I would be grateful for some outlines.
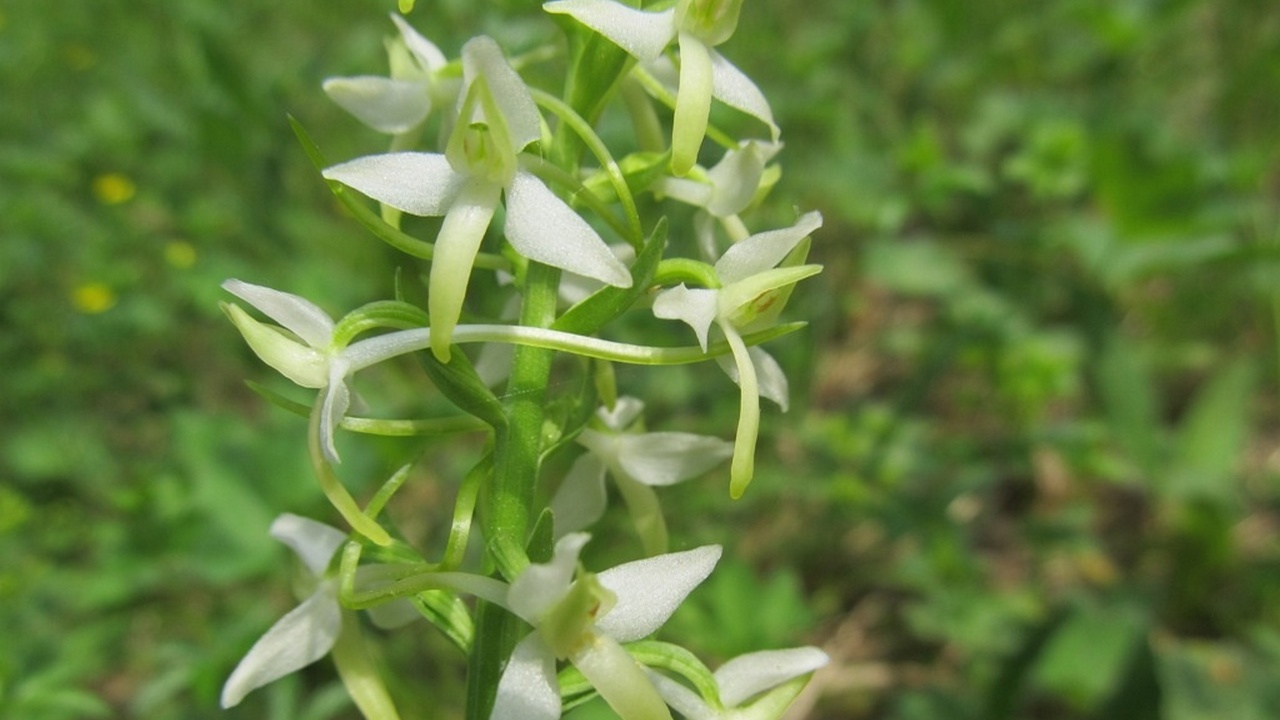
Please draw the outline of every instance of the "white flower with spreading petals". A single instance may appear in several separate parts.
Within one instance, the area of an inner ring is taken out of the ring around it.
[[[251,648],[234,670],[224,685],[221,696],[221,706],[228,709],[238,704],[251,691],[313,663],[328,654],[334,647],[342,628],[342,610],[338,601],[336,580],[323,577],[330,561],[347,536],[335,528],[300,516],[285,513],[274,521],[270,529],[271,536],[290,547],[299,557],[319,584],[308,598],[274,624]]]
[[[676,175],[682,176],[694,166],[707,127],[711,98],[717,99],[768,124],[776,142],[779,132],[766,99],[753,82],[712,48],[727,40],[736,28],[742,0],[679,0],[673,8],[658,12],[646,12],[612,0],[557,0],[543,4],[547,12],[568,15],[607,38],[641,61],[655,61],[673,40],[677,42],[680,53],[680,72],[673,127],[671,168]]]
[[[623,288],[633,283],[625,265],[616,258],[593,228],[533,174],[519,167],[518,154],[541,136],[541,120],[530,92],[492,39],[483,36],[472,39],[462,48],[463,84],[458,116],[445,154],[402,152],[362,157],[324,170],[325,175],[391,207],[418,216],[444,216],[430,270],[428,308],[432,326],[431,347],[438,358],[447,362],[452,334],[459,317],[475,256],[501,197],[505,196],[505,237],[516,251],[532,260]]]
[[[791,649],[756,652],[737,657],[721,666],[714,674],[723,708],[716,709],[697,694],[685,686],[655,672],[651,673],[652,680],[665,701],[688,720],[778,720],[808,681],[809,675],[829,662],[828,656],[816,647],[803,647]]]
[[[386,42],[390,64],[390,77],[372,76],[340,77],[325,79],[322,90],[337,104],[368,126],[382,133],[400,136],[410,133],[424,122],[434,107],[451,104],[456,97],[459,83],[445,72],[447,61],[440,49],[419,33],[397,14],[390,16],[400,31],[400,37]]]
[[[259,322],[235,304],[226,304],[224,308],[251,348],[262,360],[302,387],[321,389],[315,410],[320,414],[319,441],[326,457],[335,464],[339,460],[334,441],[334,434],[350,403],[350,393],[345,379],[357,371],[396,356],[425,348],[430,332],[425,329],[387,333],[353,343],[345,347],[336,347],[333,342],[334,321],[318,306],[296,295],[232,279],[224,282],[222,287],[273,319],[285,330]]]
[[[649,556],[665,552],[668,544],[666,527],[654,488],[673,484],[701,475],[732,456],[733,444],[717,438],[681,432],[644,432],[628,431],[643,411],[643,402],[633,397],[620,397],[612,410],[601,408],[595,413],[600,428],[583,428],[576,440],[590,451],[577,459],[550,503],[555,518],[557,534],[564,534],[586,528],[602,516],[606,506],[605,474],[611,475],[628,507]]]
[[[775,322],[796,283],[819,272],[822,266],[810,265],[776,267],[811,233],[823,224],[818,212],[805,213],[793,227],[754,234],[729,248],[714,265],[721,287],[691,289],[682,284],[664,291],[655,298],[652,311],[658,318],[682,320],[694,330],[705,351],[711,326],[719,327],[731,347],[733,365],[723,365],[741,389],[740,413],[731,468],[731,496],[740,497],[752,477],[754,469],[754,448],[759,426],[759,397],[763,395],[773,400],[786,410],[787,394],[786,379],[777,363],[760,348],[747,348],[741,337],[742,333],[767,327]]]
[[[720,546],[708,546],[627,563],[598,574],[577,572],[579,555],[589,536],[577,532],[558,540],[551,563],[530,565],[512,583],[508,597],[509,609],[534,627],[533,631],[516,646],[499,682],[492,720],[554,720],[561,716],[561,701],[556,682],[556,659],[568,660],[579,670],[623,720],[671,720],[671,714],[644,670],[620,644],[649,636],[665,622],[690,592],[708,576],[721,555]]]

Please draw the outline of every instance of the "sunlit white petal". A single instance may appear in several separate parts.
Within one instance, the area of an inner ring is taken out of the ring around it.
[[[664,291],[655,297],[652,309],[655,316],[662,319],[679,319],[689,325],[696,333],[700,346],[705,350],[707,346],[709,329],[718,314],[718,291],[700,288],[691,289],[682,283],[677,286]]]
[[[589,535],[582,533],[570,533],[556,542],[552,561],[544,564],[533,564],[527,567],[512,584],[509,596],[510,610],[535,625],[546,610],[562,598],[571,583],[581,550],[589,539]]]
[[[602,585],[617,595],[617,604],[597,622],[597,629],[621,642],[627,642],[640,639],[654,632],[666,621],[688,594],[708,576],[720,557],[722,550],[719,545],[710,545],[687,551],[667,554],[623,564],[600,573],[598,577]]]
[[[325,178],[340,182],[373,199],[408,213],[421,216],[440,216],[446,214],[467,179],[453,170],[443,154],[412,152],[399,152],[361,157],[328,168],[322,173]]]
[[[781,131],[774,121],[771,110],[765,97],[756,85],[743,73],[717,52],[711,49],[712,79],[712,96],[729,106],[746,113],[760,120],[769,126],[773,140],[777,140]]]
[[[432,107],[427,81],[400,80],[377,76],[328,78],[322,85],[324,91],[334,102],[373,129],[390,134],[403,133],[417,126],[426,118]]]
[[[643,60],[652,60],[658,57],[675,36],[674,11],[670,10],[655,13],[642,11],[611,0],[558,0],[543,4],[543,9],[550,13],[570,15],[584,25],[596,31],[613,42],[633,56]]]
[[[655,486],[671,485],[702,474],[729,458],[732,454],[733,444],[718,438],[679,432],[655,432],[649,433],[619,435],[616,440],[616,460],[621,470],[634,479],[646,485]]]
[[[333,319],[319,307],[302,297],[263,286],[251,284],[235,279],[228,279],[222,283],[222,288],[245,301],[282,326],[295,334],[313,348],[323,350],[328,347],[334,326]]]
[[[561,717],[561,700],[555,678],[555,658],[536,632],[530,634],[517,644],[499,681],[491,720],[554,720]]]
[[[403,40],[410,51],[426,70],[435,71],[447,64],[446,58],[436,45],[423,36],[415,29],[401,16],[393,13],[390,17],[400,31]]]
[[[541,122],[537,108],[527,87],[519,76],[508,63],[501,49],[494,40],[486,36],[478,36],[467,42],[462,49],[464,84],[469,86],[477,77],[484,77],[490,92],[503,118],[499,119],[489,118],[490,122],[501,121],[505,123],[515,149],[520,150],[541,136]]]
[[[554,516],[556,533],[559,536],[587,528],[602,516],[606,508],[607,498],[605,486],[605,465],[601,458],[593,453],[585,453],[574,462],[550,503],[550,508]]]
[[[761,348],[753,346],[748,348],[748,354],[755,369],[761,396],[773,401],[784,412],[789,411],[789,383],[781,367],[774,358]],[[716,358],[718,364],[735,384],[739,381],[739,374],[736,366],[731,358],[723,356]]]
[[[298,385],[311,388],[322,388],[328,379],[328,353],[303,344],[288,336],[278,328],[260,323],[236,304],[225,304],[225,310],[250,347],[259,358]]]
[[[323,585],[304,602],[282,618],[257,641],[237,666],[225,684],[221,696],[221,704],[225,709],[236,705],[251,691],[315,662],[331,650],[341,629],[341,611],[332,587]]]
[[[814,210],[801,216],[793,226],[754,234],[729,248],[715,264],[717,274],[723,283],[728,284],[737,282],[775,267],[806,237],[822,225],[822,215]]]
[[[722,702],[728,707],[735,707],[754,696],[792,679],[814,671],[826,665],[829,661],[827,654],[814,646],[788,649],[756,652],[740,656],[727,662],[714,673],[720,692]]]
[[[346,534],[326,524],[290,513],[286,513],[276,517],[271,526],[269,532],[272,537],[291,548],[315,576],[319,577],[323,575],[336,551],[348,539]]]

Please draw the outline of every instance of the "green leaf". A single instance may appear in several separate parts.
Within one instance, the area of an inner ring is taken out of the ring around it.
[[[583,335],[592,335],[609,322],[633,306],[649,289],[666,243],[667,231],[667,222],[664,216],[657,224],[645,243],[631,268],[633,282],[630,288],[605,287],[570,308],[554,322],[551,329]]]
[[[1154,386],[1148,368],[1143,364],[1140,349],[1130,342],[1118,336],[1110,340],[1098,360],[1096,381],[1099,395],[1107,413],[1113,435],[1122,448],[1148,477],[1157,477],[1162,465],[1162,443],[1158,404]]]
[[[1148,623],[1145,613],[1134,605],[1113,604],[1108,606],[1080,606],[1072,613],[1049,641],[1033,673],[1037,685],[1062,697],[1078,709],[1089,711],[1096,709],[1115,692],[1135,649],[1144,642]]]
[[[495,429],[503,427],[508,423],[500,401],[481,379],[465,354],[459,351],[451,353],[450,361],[444,364],[428,351],[415,353],[431,380],[448,399],[464,411],[480,419]]]
[[[1234,495],[1235,486],[1232,481],[1250,432],[1250,402],[1255,393],[1256,375],[1253,365],[1246,359],[1241,359],[1226,367],[1197,394],[1178,431],[1173,463],[1169,470],[1167,491],[1181,499],[1202,498],[1228,500]]]

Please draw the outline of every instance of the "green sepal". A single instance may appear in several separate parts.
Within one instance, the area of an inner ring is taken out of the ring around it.
[[[455,570],[462,564],[469,541],[471,528],[475,518],[475,509],[479,493],[486,479],[492,474],[493,464],[493,454],[491,450],[485,454],[475,466],[465,475],[456,495],[454,511],[449,534],[441,563],[441,570]]]
[[[470,652],[474,637],[474,624],[469,609],[463,600],[454,593],[448,590],[439,589],[421,592],[411,597],[410,601],[424,618],[443,633],[447,639],[465,655]]]
[[[364,512],[371,519],[376,519],[392,496],[397,492],[407,479],[412,468],[412,464],[406,464],[396,471],[379,489],[366,505]]]
[[[417,306],[404,302],[392,300],[385,300],[368,303],[350,312],[336,323],[332,337],[333,344],[337,347],[344,347],[362,333],[372,329],[391,328],[400,330],[421,328],[430,325],[427,313]]]
[[[563,29],[569,41],[569,66],[564,94],[565,101],[590,124],[595,124],[634,62],[629,54],[611,41],[568,16],[552,14],[551,19]],[[559,131],[556,136],[551,155],[555,163],[564,167],[576,167],[584,145],[569,132]]]
[[[451,353],[450,361],[444,364],[428,351],[415,353],[430,378],[440,391],[460,409],[478,418],[495,429],[504,427],[508,422],[501,402],[484,383],[465,354],[459,351]]]
[[[707,263],[689,258],[671,258],[661,261],[655,273],[654,283],[663,287],[675,285],[679,283],[690,283],[698,287],[713,289],[719,289],[721,285],[719,278],[713,266]]]
[[[606,286],[567,310],[553,324],[550,329],[582,335],[594,335],[599,329],[634,305],[648,290],[652,283],[666,243],[668,226],[665,216],[659,221],[641,249],[631,269],[633,281],[629,289]]]

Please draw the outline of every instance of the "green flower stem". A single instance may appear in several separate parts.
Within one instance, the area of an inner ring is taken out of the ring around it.
[[[618,196],[631,231],[624,235],[633,247],[639,248],[643,241],[644,235],[635,203],[621,170],[601,139],[594,131],[588,122],[575,112],[568,104],[552,95],[536,88],[529,88],[536,103],[555,115],[581,139],[599,162]]]
[[[630,75],[620,88],[620,94],[628,111],[640,148],[645,151],[661,153],[666,150],[666,138],[661,123],[649,97],[640,83],[632,80]]]
[[[337,477],[324,455],[320,440],[321,404],[317,402],[309,423],[308,436],[309,455],[323,492],[334,507],[354,530],[380,546],[389,546],[392,541],[386,530],[364,513]]]
[[[677,104],[676,94],[671,93],[656,77],[644,70],[642,66],[638,65],[633,70],[633,76],[645,89],[650,95],[669,108],[674,110]],[[727,149],[736,149],[740,144],[727,134],[714,126],[709,124],[706,129],[706,137]]]

